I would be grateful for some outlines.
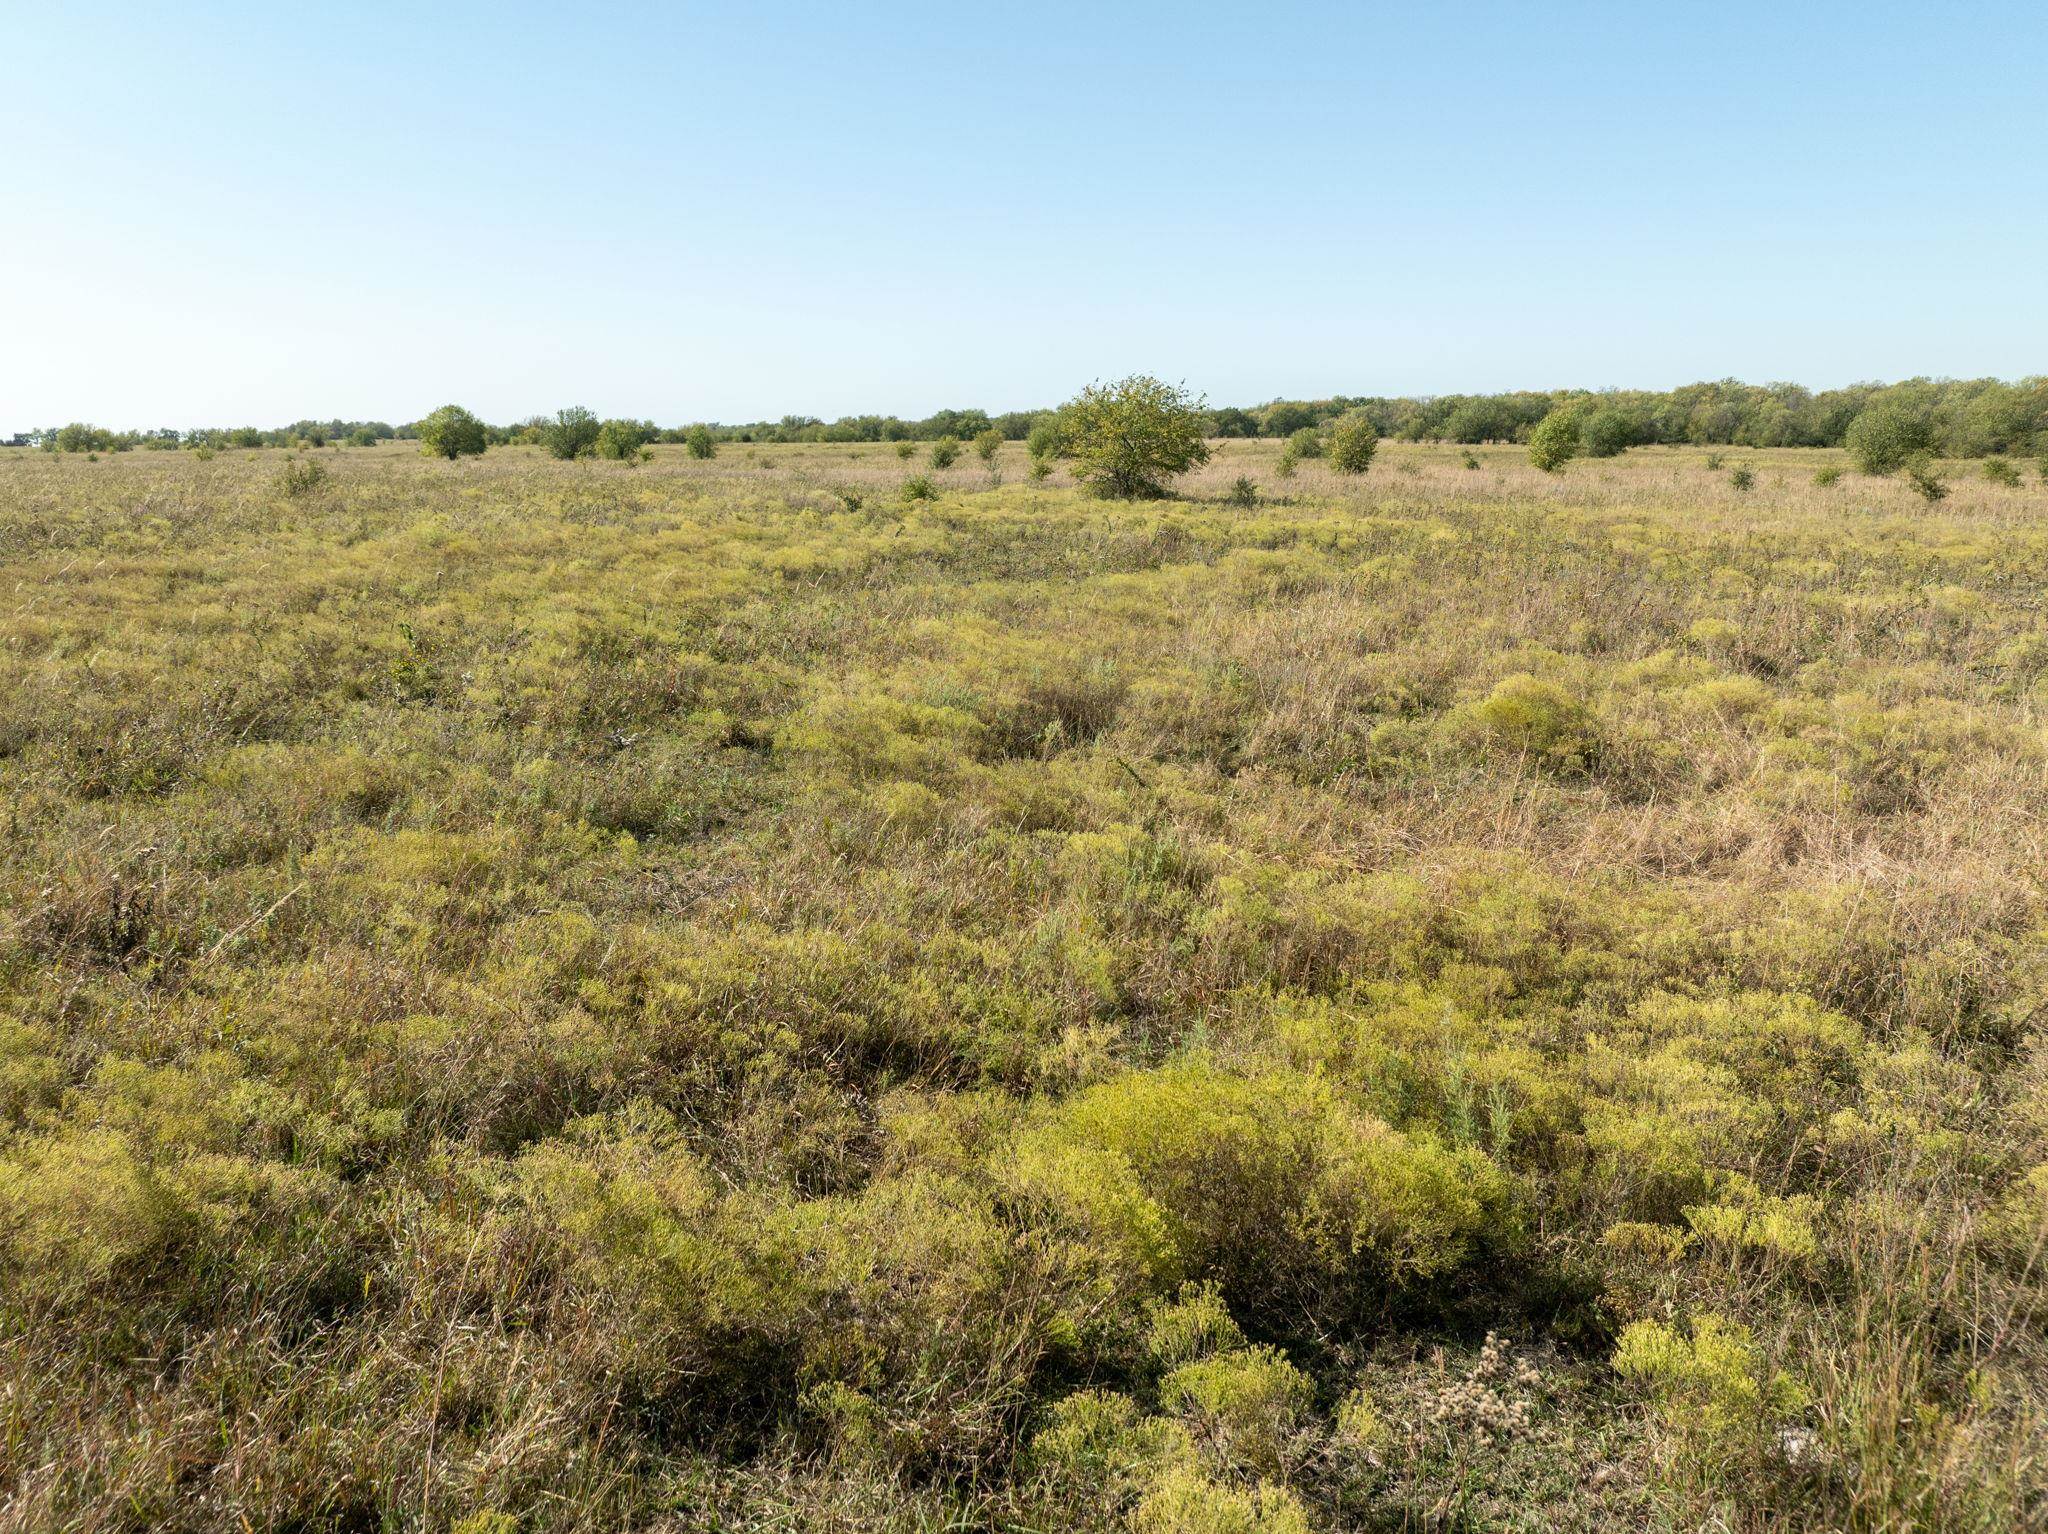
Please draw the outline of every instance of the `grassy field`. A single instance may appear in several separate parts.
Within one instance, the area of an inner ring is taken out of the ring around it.
[[[1128,1529],[1148,1534],[1385,1530],[2007,1530],[2043,1522],[2048,948],[2048,485],[1995,486],[1960,464],[1938,506],[1889,479],[1812,480],[1834,453],[1644,450],[1542,476],[1519,448],[1384,447],[1366,479],[1275,472],[1278,443],[1226,443],[1173,501],[1111,505],[1027,476],[1021,446],[932,475],[938,498],[908,503],[894,446],[724,448],[715,460],[561,465],[522,448],[448,465],[396,445],[288,460],[282,452],[0,457],[0,1528],[46,1530]]]

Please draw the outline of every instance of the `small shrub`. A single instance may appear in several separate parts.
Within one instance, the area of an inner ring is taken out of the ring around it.
[[[276,487],[281,494],[294,499],[310,494],[326,483],[329,477],[324,465],[316,460],[289,459],[276,478]]]
[[[685,435],[685,445],[688,455],[695,460],[710,460],[716,455],[717,445],[708,427],[699,423],[691,427]]]
[[[943,470],[948,469],[958,460],[961,450],[961,445],[957,438],[949,435],[941,438],[933,444],[930,452],[929,461],[932,469]]]
[[[1206,462],[1210,453],[1203,432],[1206,422],[1205,402],[1181,388],[1144,375],[1134,375],[1107,385],[1090,385],[1063,408],[1068,454],[1074,460],[1076,477],[1101,494],[1126,499],[1163,495],[1165,480]]]
[[[621,419],[612,419],[602,422],[592,446],[595,457],[615,461],[637,461],[649,434],[648,428],[637,422]]]
[[[916,450],[916,443],[906,440],[896,443],[895,453],[899,460],[908,461],[914,454]]]
[[[1826,465],[1815,471],[1812,482],[1815,486],[1825,488],[1835,484],[1841,479],[1842,469],[1836,465]]]
[[[902,498],[907,502],[930,502],[936,500],[938,493],[936,486],[929,476],[920,474],[908,478],[901,488]]]
[[[1303,427],[1292,433],[1288,439],[1287,449],[1299,460],[1310,460],[1324,457],[1325,446],[1319,431],[1313,427]]]
[[[1933,445],[1931,431],[1927,423],[1901,407],[1890,405],[1877,405],[1863,411],[1851,422],[1845,435],[1844,444],[1859,470],[1870,475],[1888,475],[1905,466],[1908,460],[1931,449]]]
[[[1558,471],[1581,451],[1580,429],[1577,412],[1561,407],[1547,414],[1531,434],[1529,444],[1530,461],[1538,468],[1547,473]]]
[[[1031,429],[1026,438],[1026,448],[1031,457],[1048,459],[1060,456],[1064,450],[1062,435],[1056,417],[1039,420]]]
[[[1240,475],[1234,481],[1226,497],[1227,504],[1242,510],[1253,510],[1258,505],[1258,492],[1256,484],[1247,477]]]
[[[1730,472],[1729,478],[1732,488],[1739,492],[1746,492],[1754,488],[1755,478],[1753,470],[1746,465],[1739,465]]]
[[[1997,456],[1986,458],[1982,465],[1982,476],[1992,483],[2009,488],[2019,486],[2022,480],[2018,469],[2007,459]]]
[[[1462,454],[1462,466],[1468,470],[1476,470],[1482,467],[1481,461],[1477,455],[1468,450]]]
[[[453,460],[462,456],[481,455],[487,447],[487,434],[483,422],[462,407],[450,404],[438,409],[418,423],[417,434],[423,454]]]
[[[1051,461],[1044,457],[1035,457],[1031,460],[1028,473],[1030,478],[1034,481],[1042,481],[1050,476],[1052,469]]]
[[[1721,453],[1716,452],[1706,455],[1705,462],[1706,469],[1711,472],[1717,472],[1723,467],[1724,457]]]
[[[1370,419],[1362,412],[1352,412],[1341,418],[1332,429],[1329,450],[1330,464],[1339,473],[1350,475],[1364,474],[1369,470],[1378,447],[1378,435]]]
[[[1297,458],[1290,447],[1281,453],[1275,464],[1275,470],[1279,477],[1285,479],[1294,477],[1297,466]]]
[[[1575,772],[1585,769],[1597,754],[1598,736],[1594,716],[1584,703],[1559,685],[1523,672],[1503,679],[1469,713],[1489,742],[1508,751],[1532,757],[1556,769]]]
[[[993,465],[1004,441],[1003,433],[993,428],[978,433],[972,441],[977,455],[984,465]]]
[[[1910,488],[1931,506],[1945,498],[1949,492],[1946,483],[1941,479],[1933,459],[1925,454],[1916,454],[1904,464],[1905,475]]]

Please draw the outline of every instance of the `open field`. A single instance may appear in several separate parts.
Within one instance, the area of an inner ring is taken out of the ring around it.
[[[2048,1058],[2048,484],[1995,485],[1960,463],[1937,506],[1894,479],[1812,480],[1839,452],[1645,449],[1540,475],[1521,448],[1384,446],[1364,479],[1274,471],[1278,442],[1228,442],[1167,501],[1118,505],[1027,478],[1023,446],[933,475],[939,498],[911,504],[893,445],[658,448],[647,464],[558,463],[519,447],[447,464],[400,445],[313,454],[326,476],[288,483],[284,452],[0,455],[0,1528],[30,1530],[1134,1529],[1144,1534],[1424,1529],[2002,1530],[2043,1526],[2048,1459]]]

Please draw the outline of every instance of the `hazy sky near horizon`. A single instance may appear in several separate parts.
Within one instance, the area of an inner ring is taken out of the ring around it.
[[[1235,404],[1287,396],[1673,384],[1721,375],[1826,384],[1918,374],[2015,377],[2048,370],[2048,6],[2033,3],[1299,4],[1046,4],[988,12],[929,5],[38,5],[0,1],[0,434],[80,418],[116,428],[282,423],[305,416],[409,420],[450,399],[502,421],[571,404],[663,422],[1052,404],[1092,378],[1147,370]]]

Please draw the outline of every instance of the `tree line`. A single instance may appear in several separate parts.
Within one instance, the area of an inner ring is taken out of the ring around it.
[[[1418,397],[1360,396],[1275,400],[1260,405],[1203,407],[1200,425],[1207,438],[1293,438],[1305,431],[1323,432],[1346,417],[1362,418],[1382,440],[1462,443],[1530,443],[1542,422],[1561,410],[1580,423],[1587,450],[1596,454],[1655,444],[1764,448],[1846,446],[1857,418],[1876,411],[1899,423],[1923,450],[1946,457],[2048,453],[2048,376],[2011,381],[1919,378],[1817,391],[1789,383],[1755,385],[1729,380],[1696,383],[1670,390],[1556,390]],[[576,432],[611,430],[613,447],[697,441],[749,443],[852,443],[969,440],[992,435],[1023,442],[1057,417],[1053,409],[993,413],[980,409],[944,409],[919,419],[865,413],[829,421],[803,414],[747,423],[704,422],[664,427],[650,421],[599,421],[588,412],[574,409],[502,425],[477,422],[485,446],[529,444],[549,447],[560,440],[565,415],[580,416]],[[25,432],[13,444],[69,452],[116,452],[139,448],[225,448],[358,446],[420,437],[424,422],[394,426],[380,421],[302,420],[287,426],[115,432],[83,423]]]

